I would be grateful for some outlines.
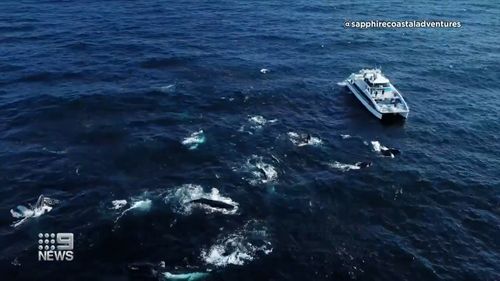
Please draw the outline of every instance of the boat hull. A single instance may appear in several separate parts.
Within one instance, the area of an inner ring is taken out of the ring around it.
[[[374,116],[378,119],[384,121],[390,121],[405,120],[408,116],[408,112],[388,113],[383,113],[377,110],[368,98],[364,96],[364,94],[360,92],[349,81],[346,81],[346,85],[348,88],[367,110]]]
[[[383,113],[382,116],[381,120],[384,122],[395,122],[407,119],[408,113],[404,114],[402,113]]]

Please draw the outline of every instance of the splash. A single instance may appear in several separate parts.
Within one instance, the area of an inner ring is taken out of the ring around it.
[[[320,138],[314,137],[309,134],[299,134],[295,132],[288,132],[288,135],[291,142],[295,145],[300,147],[309,145],[313,146],[317,146],[322,144],[322,140]]]
[[[115,210],[118,210],[123,208],[128,203],[127,200],[113,200],[112,203],[113,206],[111,208]]]
[[[332,163],[327,164],[331,167],[340,170],[344,172],[352,170],[358,170],[363,168],[367,168],[372,166],[372,163],[370,162],[358,162],[354,164],[341,163],[341,162],[336,161]]]
[[[393,148],[389,148],[380,144],[380,142],[376,141],[371,141],[372,148],[374,151],[379,153],[383,156],[394,158],[396,154],[397,155],[401,153],[398,149]]]
[[[219,237],[216,243],[209,248],[202,251],[201,258],[205,263],[219,267],[223,267],[229,265],[243,265],[262,255],[269,255],[273,250],[272,245],[269,239],[267,228],[258,221],[253,220],[246,223],[244,227],[228,235]]]
[[[278,122],[278,119],[271,119],[269,120],[260,115],[253,115],[255,116],[250,116],[248,117],[248,121],[250,124],[250,128],[254,130],[253,131],[261,129],[265,126],[269,124],[272,124]],[[246,130],[246,125],[242,125],[239,129],[238,131],[242,132],[246,132],[250,134],[253,134],[252,130]]]
[[[30,203],[28,207],[19,204],[16,208],[10,210],[11,215],[18,220],[11,224],[11,226],[16,227],[22,224],[31,218],[35,218],[40,216],[51,211],[54,205],[58,204],[59,202],[58,200],[49,198],[44,196],[45,195],[40,195],[37,201],[33,207]]]
[[[204,143],[205,141],[205,137],[203,129],[193,133],[188,137],[185,138],[182,142],[182,144],[188,147],[188,149],[192,150],[196,149],[199,145]]]
[[[188,281],[193,281],[202,280],[206,278],[209,274],[205,272],[199,272],[183,273],[179,273],[177,274],[168,272],[164,272],[163,275],[164,276],[166,280]]]
[[[115,223],[128,212],[133,210],[142,211],[146,211],[150,210],[152,203],[153,202],[149,199],[143,199],[141,200],[137,199],[133,201],[132,202],[132,203],[129,208],[128,208],[121,212],[121,214],[115,219]],[[113,206],[122,208],[127,204],[126,200],[114,200]],[[124,201],[125,201],[125,204],[121,205]],[[114,204],[119,204],[117,205]]]
[[[359,170],[360,168],[360,167],[354,164],[350,164],[342,163],[336,161],[334,162],[329,164],[330,167],[343,171],[343,172],[351,170]]]
[[[249,121],[259,125],[263,125],[268,121],[262,116],[253,116],[249,118]]]
[[[121,208],[125,207],[126,204],[127,206],[127,200],[114,200],[110,203],[113,204],[113,207],[111,207],[112,209],[117,210],[121,209]]]
[[[149,210],[151,208],[152,202],[150,199],[143,199],[145,200],[141,200],[134,202],[133,202],[132,206],[128,209],[125,211],[129,210],[136,209],[140,210],[145,211]]]
[[[380,144],[380,142],[376,141],[371,141],[372,149],[376,152],[381,152],[382,148],[386,149],[388,148]]]
[[[275,167],[269,163],[265,163],[262,156],[252,155],[247,161],[243,167],[244,171],[249,173],[251,177],[247,178],[247,179],[250,184],[254,185],[265,184],[277,181],[278,177],[278,174]]]
[[[266,68],[263,68],[259,71],[263,74],[265,74],[270,72],[270,70]]]
[[[168,85],[167,85],[159,87],[159,91],[165,93],[174,93],[176,90],[176,85],[174,84],[170,84]]]

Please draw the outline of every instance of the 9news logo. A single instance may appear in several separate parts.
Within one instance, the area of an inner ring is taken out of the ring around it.
[[[73,251],[74,247],[74,237],[73,233],[38,233],[38,261],[71,261],[74,259],[74,255]]]

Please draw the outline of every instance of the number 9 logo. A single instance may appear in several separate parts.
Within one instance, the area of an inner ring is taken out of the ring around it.
[[[73,233],[57,233],[56,239],[57,241],[57,249],[60,250],[73,250],[74,246],[74,237]]]

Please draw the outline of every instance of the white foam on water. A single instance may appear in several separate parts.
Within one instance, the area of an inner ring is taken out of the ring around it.
[[[340,81],[342,82],[338,82],[337,85],[342,87],[347,86],[347,83],[344,81]]]
[[[263,125],[268,121],[262,116],[256,115],[258,116],[253,116],[248,119],[249,121],[259,125]]]
[[[361,167],[355,164],[349,164],[343,163],[336,161],[332,163],[329,163],[329,166],[336,169],[343,171],[343,172],[351,170],[359,170],[360,168]]]
[[[126,199],[125,201],[124,199],[122,200],[113,200],[112,203],[113,207],[112,205],[111,209],[118,210],[123,208],[128,203]]]
[[[152,205],[152,203],[151,199],[132,199],[132,204],[131,202],[130,207],[122,211],[120,215],[115,219],[115,223],[128,212],[133,210],[142,211],[149,211]]]
[[[18,259],[17,257],[15,258],[14,259],[11,263],[13,266],[21,266],[21,264]]]
[[[383,149],[381,148],[387,148],[382,145],[381,145],[379,141],[371,141],[372,148],[375,152],[379,152]]]
[[[203,129],[193,133],[189,136],[185,138],[182,142],[182,144],[188,147],[188,149],[192,150],[196,149],[199,145],[204,143],[205,141],[205,137]]]
[[[277,181],[278,177],[278,173],[275,167],[269,163],[265,163],[262,156],[252,155],[246,162],[244,167],[244,171],[250,173],[251,177],[247,179],[250,184],[255,185],[264,184],[273,182]]]
[[[133,202],[132,206],[128,209],[126,210],[138,209],[136,210],[146,211],[150,210],[152,203],[153,202],[149,199],[143,199],[145,200],[141,200]]]
[[[301,134],[300,136],[298,133],[294,132],[288,132],[289,140],[295,145],[300,147],[309,145],[313,146],[317,146],[322,144],[322,140],[320,138],[311,136],[309,140],[306,139],[307,135]]]
[[[271,153],[271,157],[278,163],[280,163],[281,162],[279,158],[276,156],[272,154]]]
[[[53,154],[62,155],[67,153],[67,149],[61,150],[53,150],[46,148],[48,147],[43,147],[42,150]]]
[[[159,91],[165,93],[171,93],[175,92],[176,88],[176,85],[174,84],[171,84],[167,85],[159,87]]]
[[[238,265],[243,265],[247,261],[253,260],[253,257],[244,250],[246,249],[236,249],[232,251],[234,252],[227,253],[226,248],[226,244],[230,244],[232,246],[238,246],[238,241],[242,238],[235,236],[237,237],[230,237],[225,240],[223,244],[217,245],[212,246],[207,252],[202,252],[202,257],[206,263],[211,264],[217,266],[224,266],[229,264]]]
[[[243,265],[253,260],[261,255],[269,255],[273,250],[271,242],[269,240],[269,235],[266,228],[259,221],[250,221],[243,227],[233,233],[219,237],[214,245],[207,249],[202,250],[201,255],[201,259],[206,263],[214,266],[221,267],[229,265]]]
[[[205,279],[209,274],[205,272],[200,272],[180,273],[176,273],[164,272],[163,275],[164,276],[166,280],[170,280],[189,281],[193,281]]]
[[[380,153],[381,152],[384,150],[388,150],[389,148],[385,146],[381,145],[379,141],[371,141],[371,143],[373,151]],[[394,156],[391,152],[390,157],[393,158],[394,158]]]
[[[270,72],[270,70],[266,68],[263,68],[259,71],[263,74],[265,74]]]
[[[239,129],[238,128],[238,132],[247,133],[251,135],[253,135],[253,132],[249,131],[247,131],[245,127],[246,127],[245,125],[241,125]]]
[[[205,192],[203,187],[199,185],[189,184],[185,184],[175,189],[168,190],[165,197],[165,202],[173,207],[173,211],[180,214],[187,215],[191,214],[194,208],[198,208],[203,210],[207,213],[212,213],[216,212],[229,215],[235,215],[238,211],[239,204],[230,198],[221,195],[218,189],[212,188],[209,192]],[[207,199],[224,203],[233,206],[233,209],[229,209],[214,207],[206,204],[191,202],[198,199]]]
[[[342,134],[340,135],[342,139],[347,139],[353,137],[351,135],[347,134]]]
[[[271,119],[269,120],[259,115],[253,115],[255,116],[250,116],[248,117],[248,121],[251,125],[250,126],[251,129],[256,130],[262,129],[264,126],[278,122],[278,119]],[[242,125],[239,129],[238,131],[242,132],[246,132],[250,134],[253,134],[253,132],[249,130],[246,130],[246,125]]]
[[[49,198],[44,196],[45,195],[40,195],[35,205],[33,207],[30,203],[28,207],[19,204],[16,208],[9,210],[13,218],[19,219],[11,224],[11,226],[16,227],[22,224],[31,218],[41,217],[40,216],[51,211],[54,205],[58,204],[59,202],[58,200]]]

